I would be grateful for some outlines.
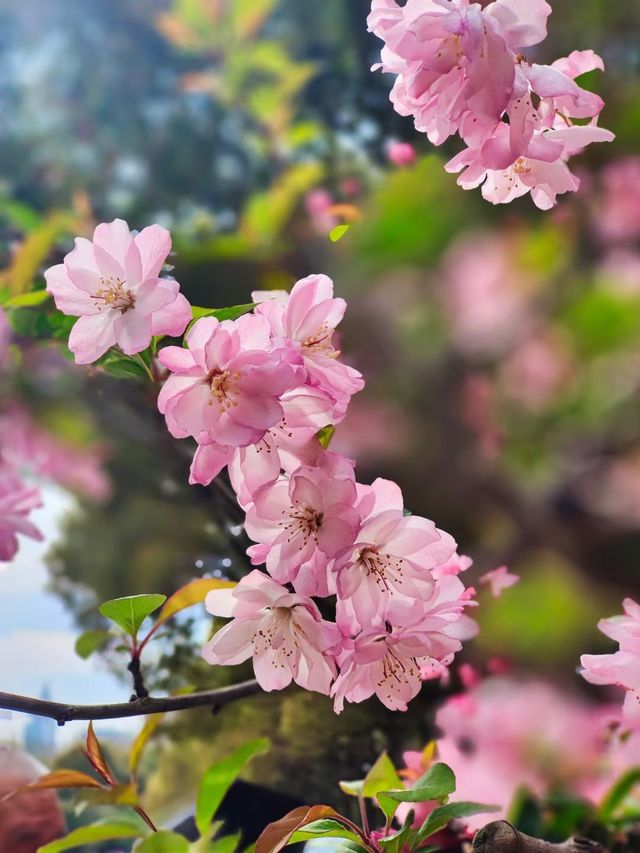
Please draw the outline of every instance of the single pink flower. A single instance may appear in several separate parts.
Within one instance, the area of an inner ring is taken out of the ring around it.
[[[337,559],[334,565],[339,599],[349,599],[358,623],[363,628],[388,618],[388,610],[404,599],[405,606],[418,601],[430,601],[435,583],[432,570],[450,559],[456,550],[456,543],[450,535],[437,529],[433,522],[417,516],[404,516],[402,506],[397,507],[393,484],[377,480],[372,489],[383,483],[393,498],[385,503],[392,508],[380,509],[385,501],[378,501],[359,527],[354,544]]]
[[[533,141],[560,143],[562,152],[554,161],[536,159],[535,153],[519,158],[510,166],[497,170],[485,159],[481,150],[466,149],[446,164],[446,170],[450,172],[462,172],[457,183],[465,189],[471,189],[482,185],[483,198],[495,204],[508,203],[530,192],[535,205],[545,211],[555,206],[557,195],[576,191],[580,188],[580,180],[568,169],[567,160],[591,143],[612,141],[614,137],[611,132],[595,125],[573,125],[561,130],[554,129],[538,132]],[[509,148],[509,126],[503,122],[496,130],[494,140],[496,144],[495,149],[501,147]],[[536,151],[533,142],[529,147],[530,152]]]
[[[503,591],[512,587],[520,581],[520,576],[510,573],[506,566],[502,566],[481,576],[479,583],[490,586],[491,592],[494,597],[500,597]]]
[[[264,562],[270,575],[282,583],[292,582],[297,591],[310,595],[330,595],[328,567],[331,560],[353,543],[360,520],[355,504],[357,495],[352,463],[337,454],[325,453],[316,467],[300,467],[289,477],[281,477],[273,484],[255,494],[255,503],[248,508],[245,526],[248,536],[259,544],[248,550],[254,564]]]
[[[118,345],[125,354],[132,355],[146,349],[154,335],[181,335],[191,317],[189,304],[179,292],[179,284],[172,279],[158,277],[171,248],[170,232],[155,224],[134,235],[123,220],[117,219],[110,223],[97,225],[92,242],[83,238],[75,239],[76,248],[66,256],[63,263],[49,269],[45,274],[48,291],[53,294],[57,308],[66,314],[79,317],[71,332],[69,346],[79,364],[95,362],[112,346]]]
[[[159,361],[172,372],[161,390],[158,400],[159,410],[164,413],[170,433],[177,438],[194,437],[199,444],[208,446],[205,478],[212,479],[229,462],[235,449],[260,442],[266,431],[282,420],[283,410],[280,400],[282,395],[296,384],[294,371],[278,352],[272,351],[268,325],[262,316],[246,315],[237,320],[220,322],[211,317],[202,318],[194,324],[186,338],[187,348],[167,347],[161,350],[158,356]]]
[[[614,685],[626,690],[623,712],[624,721],[633,729],[640,729],[640,605],[628,597],[623,603],[624,614],[601,620],[598,626],[600,631],[619,644],[619,650],[613,654],[597,655],[585,655],[581,656],[582,675],[588,682],[598,685]]]
[[[365,386],[360,373],[339,360],[340,353],[334,347],[335,329],[343,318],[346,307],[345,300],[333,297],[333,282],[325,275],[314,275],[297,282],[290,293],[282,292],[257,292],[253,294],[254,301],[259,303],[255,313],[266,319],[269,325],[274,347],[286,350],[288,360],[296,369],[300,385],[305,384],[323,392],[334,403],[327,414],[327,423],[337,423],[343,419],[351,397]]]
[[[416,160],[416,153],[414,147],[409,143],[398,141],[389,142],[387,149],[387,156],[390,162],[395,165],[401,167],[411,166]]]
[[[206,605],[208,611],[215,616],[232,618],[231,622],[219,630],[204,648],[202,654],[207,663],[218,665],[231,665],[240,663],[252,657],[256,678],[265,691],[280,690],[289,685],[292,680],[307,690],[328,694],[336,670],[332,650],[341,639],[335,625],[322,619],[316,606],[311,599],[292,593],[258,570],[254,570],[240,581],[234,589],[213,591],[207,596]]]
[[[28,517],[30,512],[42,505],[39,489],[26,486],[15,474],[12,470],[5,465],[0,465],[0,562],[8,562],[13,559],[18,549],[18,535],[23,535],[40,542],[44,537]]]

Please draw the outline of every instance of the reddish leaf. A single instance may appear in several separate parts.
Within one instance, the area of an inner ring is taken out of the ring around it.
[[[295,809],[278,821],[267,826],[256,842],[255,853],[277,853],[285,847],[295,832],[316,821],[322,819],[331,818],[347,826],[351,829],[355,828],[351,822],[341,816],[332,807],[321,805],[311,807],[303,806]]]
[[[101,784],[93,777],[78,771],[67,769],[60,769],[44,775],[30,784],[21,787],[12,792],[12,795],[20,791],[25,791],[54,788],[59,789],[88,788],[102,788]]]
[[[87,733],[86,746],[87,757],[95,770],[109,785],[114,785],[115,782],[94,731],[92,722],[90,722]]]

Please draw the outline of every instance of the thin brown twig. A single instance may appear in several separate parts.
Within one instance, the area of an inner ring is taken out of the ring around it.
[[[90,705],[77,705],[60,703],[39,699],[0,692],[0,709],[46,717],[56,720],[59,726],[75,720],[99,720],[131,717],[208,707],[214,709],[260,692],[260,687],[254,679],[242,683],[204,692],[158,698],[146,697],[123,703]]]

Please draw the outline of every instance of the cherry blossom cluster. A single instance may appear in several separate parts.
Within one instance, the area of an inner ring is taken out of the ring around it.
[[[191,483],[208,484],[226,465],[240,505],[246,511],[246,531],[255,544],[248,550],[253,564],[267,569],[251,571],[234,589],[210,592],[206,607],[214,615],[231,619],[206,646],[203,657],[212,664],[237,664],[252,657],[257,679],[265,690],[283,689],[293,680],[306,689],[332,695],[338,712],[346,701],[359,702],[375,694],[391,709],[405,709],[435,665],[447,665],[476,626],[463,612],[472,599],[454,571],[439,577],[436,570],[455,557],[456,543],[430,521],[406,514],[398,485],[381,479],[368,486],[357,482],[352,461],[327,449],[317,436],[344,419],[351,396],[363,387],[362,375],[341,361],[333,339],[347,305],[333,296],[333,284],[326,276],[316,275],[297,282],[290,293],[255,293],[256,310],[235,320],[198,319],[186,336],[185,347],[162,348],[158,360],[171,372],[159,395],[159,407],[173,436],[196,439],[197,447],[191,470]],[[336,622],[323,619],[321,599],[335,599]]]
[[[592,684],[601,685],[612,685],[623,688],[626,692],[623,710],[623,721],[633,730],[640,731],[640,605],[628,597],[623,603],[624,614],[601,620],[598,626],[601,632],[619,644],[619,650],[612,654],[596,655],[582,655],[581,660],[583,677]]]
[[[575,81],[581,74],[604,67],[601,59],[591,50],[575,52],[546,66],[527,61],[522,52],[545,40],[551,6],[544,0],[497,0],[485,6],[466,0],[409,0],[401,7],[396,0],[373,0],[368,22],[369,30],[385,42],[378,67],[397,76],[390,96],[397,113],[414,118],[416,129],[426,134],[433,145],[440,145],[453,135],[459,135],[467,147],[446,165],[447,172],[462,172],[457,182],[466,190],[482,185],[483,198],[495,204],[507,203],[530,192],[535,205],[546,210],[555,205],[557,195],[578,190],[580,182],[567,165],[569,158],[593,142],[612,141],[614,135],[596,124],[604,104],[600,97],[580,87]]]
[[[466,589],[457,575],[470,564],[456,555],[456,542],[431,521],[406,513],[399,486],[382,478],[367,486],[356,481],[354,462],[327,449],[333,430],[345,417],[352,396],[364,387],[361,374],[341,360],[335,334],[347,304],[334,296],[332,280],[321,274],[298,281],[290,292],[254,292],[254,311],[226,321],[203,315],[190,326],[182,346],[163,346],[156,358],[167,374],[157,402],[172,436],[197,442],[189,481],[206,486],[226,468],[246,520],[252,564],[267,569],[251,571],[233,590],[211,592],[206,604],[211,614],[232,619],[212,639],[202,654],[213,664],[237,664],[252,657],[257,679],[265,690],[282,689],[293,680],[299,685],[334,697],[336,711],[342,710],[345,700],[359,703],[375,693],[388,708],[405,710],[425,679],[439,676],[477,627],[463,612],[473,601],[473,589]],[[78,238],[75,250],[46,273],[47,286],[61,311],[79,317],[68,342],[79,364],[95,361],[114,345],[131,356],[148,347],[153,336],[181,336],[193,312],[175,280],[159,277],[171,247],[170,234],[155,224],[135,235],[121,219],[96,227],[93,242]],[[337,619],[326,620],[326,598]]]

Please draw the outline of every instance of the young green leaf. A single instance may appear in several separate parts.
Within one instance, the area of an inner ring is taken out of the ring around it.
[[[135,853],[188,853],[189,849],[189,843],[185,837],[176,833],[169,831],[159,831],[148,836],[134,845],[134,849]]]
[[[254,757],[268,751],[270,744],[266,738],[260,738],[244,745],[225,758],[210,767],[203,777],[197,799],[195,821],[200,835],[205,835],[214,816],[228,790],[248,762]]]
[[[386,752],[383,752],[376,761],[367,774],[363,782],[362,794],[364,797],[373,798],[377,796],[380,791],[387,791],[397,789],[404,791],[404,787],[393,763]]]
[[[412,789],[400,791],[380,791],[377,797],[378,803],[389,821],[394,815],[399,803],[407,802],[411,803],[424,802],[435,800],[441,800],[455,791],[455,777],[451,769],[443,763],[438,763],[430,767],[427,771],[415,784]]]
[[[386,838],[379,839],[378,844],[385,853],[402,853],[406,849],[413,850],[413,842],[415,839],[416,832],[413,828],[414,816],[413,810],[410,810],[400,831],[393,835]]]
[[[162,606],[166,600],[166,596],[159,594],[146,594],[107,601],[100,606],[99,613],[114,622],[128,634],[135,638],[141,625],[148,616]]]
[[[75,645],[75,651],[77,655],[83,659],[88,659],[92,654],[105,646],[111,637],[110,632],[103,630],[96,630],[94,631],[86,631],[77,638]]]
[[[106,841],[139,838],[144,834],[144,830],[133,825],[122,822],[100,822],[74,830],[64,837],[39,848],[38,853],[60,853],[77,848],[85,847],[85,845]]]
[[[598,815],[601,821],[606,824],[614,817],[618,809],[624,802],[635,787],[640,785],[640,768],[635,767],[629,770],[617,779],[605,795],[598,811]]]
[[[329,239],[333,242],[337,242],[343,238],[350,229],[350,224],[341,224],[336,226],[330,231],[329,235]]]
[[[257,306],[253,303],[249,303],[228,307],[215,309],[202,307],[192,306],[192,322],[205,317],[213,317],[221,322],[225,320],[235,320],[254,309]]]
[[[45,290],[41,289],[24,293],[11,297],[4,303],[4,307],[10,308],[37,307],[49,299],[51,295]]]
[[[496,806],[469,802],[452,802],[437,808],[430,814],[420,828],[417,835],[417,841],[421,842],[425,840],[435,833],[447,826],[447,824],[453,820],[483,813],[488,813],[500,811],[500,807]]]
[[[355,797],[359,797],[363,796],[363,790],[364,780],[358,780],[354,781],[340,781],[339,784],[341,791],[349,796]]]
[[[139,361],[122,353],[115,349],[110,349],[96,364],[112,377],[119,379],[148,379],[148,375],[143,366]]]
[[[321,446],[327,450],[334,436],[336,431],[336,427],[332,425],[327,425],[321,429],[316,433],[316,437]]]
[[[319,838],[328,838],[347,839],[355,841],[359,840],[357,835],[352,831],[347,828],[337,820],[328,818],[318,820],[297,831],[292,835],[289,843],[293,844]]]

